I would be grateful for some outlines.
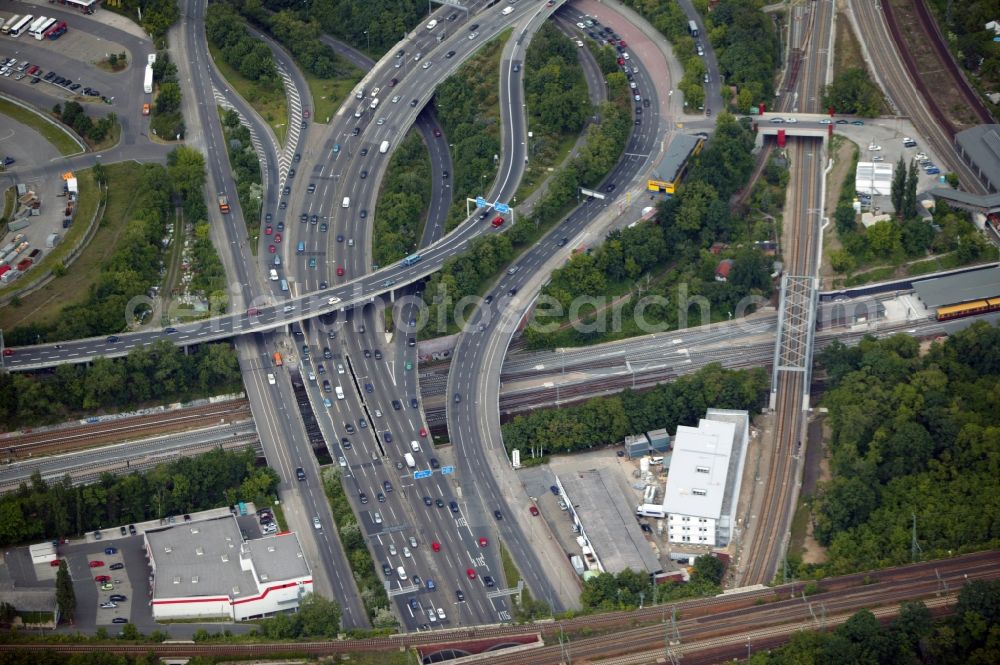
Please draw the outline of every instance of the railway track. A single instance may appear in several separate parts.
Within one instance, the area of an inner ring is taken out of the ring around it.
[[[233,422],[252,418],[249,403],[245,398],[221,403],[205,405],[181,410],[150,414],[124,419],[81,424],[58,429],[17,434],[0,439],[0,450],[7,462],[47,455],[69,452],[83,449],[207,427],[222,422]]]
[[[805,583],[801,582],[736,594],[731,594],[639,609],[526,626],[504,626],[424,632],[389,637],[332,641],[264,644],[112,644],[101,647],[110,653],[138,655],[151,652],[161,656],[185,657],[202,656],[237,656],[247,658],[265,658],[280,655],[327,655],[354,652],[396,651],[407,648],[420,648],[432,654],[438,645],[478,641],[514,635],[541,635],[552,645],[511,654],[491,654],[491,665],[541,665],[561,662],[557,636],[597,630],[600,634],[573,642],[571,653],[574,658],[616,656],[663,640],[669,611],[676,609],[680,617],[676,634],[683,645],[735,635],[745,636],[749,631],[790,624],[797,630],[813,621],[813,614],[822,604],[828,613],[855,611],[863,607],[891,605],[905,599],[953,594],[967,579],[995,579],[1000,577],[1000,551],[985,551],[958,557],[821,580],[819,592],[805,598]],[[0,644],[0,651],[33,651],[52,650],[64,653],[92,652],[94,645],[57,643]]]

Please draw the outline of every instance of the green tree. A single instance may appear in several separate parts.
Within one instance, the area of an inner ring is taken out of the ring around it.
[[[76,606],[76,599],[72,581],[69,575],[67,564],[65,559],[61,559],[57,572],[56,581],[56,600],[60,615],[60,619],[72,623],[74,619]]]
[[[158,114],[166,114],[175,112],[180,109],[181,97],[180,88],[178,82],[165,82],[160,85],[156,100],[156,107],[155,112]]]
[[[724,571],[724,566],[719,558],[709,555],[698,556],[694,561],[694,573],[693,577],[700,580],[704,580],[712,584],[717,585],[721,584]]]
[[[855,114],[867,117],[875,117],[879,115],[882,104],[881,94],[866,72],[863,68],[849,68],[837,73],[832,83],[825,88],[822,99],[824,107],[833,107],[837,113],[846,114]]]
[[[313,593],[305,595],[300,604],[299,613],[302,628],[301,635],[308,637],[316,637],[335,638],[340,630],[341,612],[339,605],[335,602]]]
[[[902,202],[903,218],[908,219],[913,218],[917,216],[917,197],[918,171],[916,160],[910,160]]]
[[[903,156],[901,153],[893,174],[893,179],[891,185],[890,200],[898,218],[903,218],[903,200],[906,187],[906,167]]]
[[[195,149],[184,146],[180,146],[169,152],[167,160],[168,170],[175,190],[183,196],[188,197],[194,196],[201,197],[205,179],[205,163],[203,155]]]

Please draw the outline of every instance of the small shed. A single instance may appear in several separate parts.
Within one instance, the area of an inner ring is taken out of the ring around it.
[[[723,259],[717,266],[715,272],[715,280],[721,282],[725,282],[728,280],[734,261],[731,259]]]

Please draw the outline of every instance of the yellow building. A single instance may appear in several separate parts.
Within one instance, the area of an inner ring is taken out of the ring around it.
[[[700,136],[681,134],[674,137],[669,146],[665,156],[658,166],[654,169],[647,182],[648,191],[665,193],[671,196],[675,193],[691,156],[699,153],[703,147],[704,141]]]

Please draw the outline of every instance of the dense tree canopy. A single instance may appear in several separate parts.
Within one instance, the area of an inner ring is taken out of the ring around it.
[[[231,5],[224,3],[211,3],[207,9],[205,19],[205,31],[210,44],[220,49],[225,62],[235,69],[246,79],[274,88],[280,87],[281,81],[271,51],[265,43],[252,37],[247,30],[245,21]]]
[[[879,89],[870,79],[866,71],[862,68],[852,68],[838,72],[831,84],[826,87],[823,93],[823,106],[834,108],[837,113],[846,114],[855,114],[868,117],[875,117],[880,114],[882,107],[882,98]]]
[[[918,541],[924,556],[931,557],[1000,545],[1000,501],[997,480],[1000,475],[1000,408],[996,396],[1000,387],[1000,329],[979,322],[921,355],[918,341],[902,335],[882,340],[864,339],[856,350],[837,343],[825,350],[819,359],[829,372],[831,388],[824,397],[834,438],[830,441],[832,479],[822,485],[816,504],[815,537],[829,547],[829,561],[821,571],[833,574],[909,562],[911,556],[910,535],[915,516]]]
[[[673,433],[678,425],[695,425],[709,407],[743,409],[755,413],[762,407],[768,383],[768,376],[762,369],[746,370],[727,370],[718,365],[710,365],[693,374],[679,377],[672,382],[660,384],[648,392],[638,393],[627,390],[617,395],[592,399],[581,405],[559,409],[538,410],[516,417],[502,427],[504,443],[508,450],[519,449],[523,452],[534,449],[546,454],[556,454],[619,443],[628,435],[664,428]]]
[[[372,248],[374,263],[384,266],[400,260],[415,250],[425,223],[431,195],[431,172],[429,152],[419,131],[411,130],[403,141],[395,150],[386,171],[374,217]]]
[[[68,477],[50,484],[42,480],[36,471],[29,484],[22,484],[17,491],[0,497],[0,545],[4,546],[26,542],[81,535],[87,531],[235,504],[239,501],[269,502],[277,488],[279,477],[271,468],[256,466],[256,455],[252,448],[229,452],[219,449],[194,457],[184,457],[157,466],[147,472],[116,476],[105,473],[97,483],[73,487]]]

